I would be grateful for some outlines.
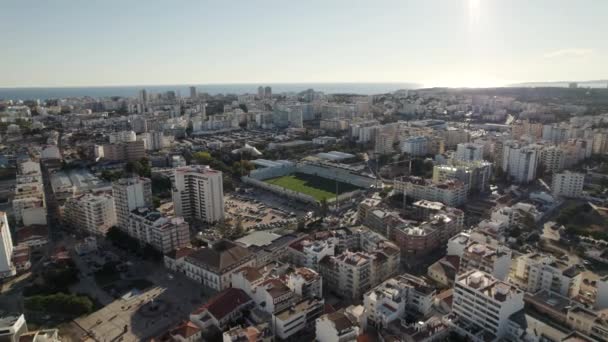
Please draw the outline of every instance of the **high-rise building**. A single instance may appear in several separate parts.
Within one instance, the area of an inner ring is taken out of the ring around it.
[[[13,276],[16,274],[16,270],[12,262],[13,249],[13,245],[9,226],[6,213],[4,212],[0,212],[0,279]]]
[[[189,89],[190,93],[190,98],[193,99],[197,98],[198,94],[197,93],[197,88],[193,86],[192,85]]]
[[[109,195],[101,195],[85,194],[80,196],[71,198],[66,201],[64,212],[64,216],[66,223],[79,230],[95,235],[105,235],[110,228],[116,224],[116,217],[113,197]]]
[[[264,97],[267,98],[272,98],[272,88],[270,86],[266,86],[264,89]]]
[[[584,184],[585,174],[568,171],[564,171],[566,172],[558,173],[553,175],[552,186],[552,192],[555,197],[563,197],[576,198],[581,197],[582,192]]]
[[[129,220],[129,216],[132,211],[138,208],[146,208],[152,206],[152,199],[151,182],[149,179],[141,177],[120,179],[112,184],[112,192],[114,199],[115,210],[117,218],[117,223],[120,228],[127,231]]]
[[[264,97],[264,88],[263,86],[259,86],[257,92],[258,90],[258,98],[260,98],[260,99]]]
[[[455,159],[465,161],[474,161],[483,160],[483,145],[479,144],[471,143],[458,143],[456,152]]]
[[[533,146],[528,146],[522,147],[515,143],[511,143],[509,144],[505,144],[503,148],[503,161],[502,166],[503,170],[517,183],[528,183],[532,181],[536,178],[536,173],[540,154],[538,149]]]
[[[148,95],[146,89],[141,89],[139,92],[139,102],[142,107],[142,112],[147,112],[148,106]]]
[[[176,169],[174,175],[173,203],[176,215],[181,216],[187,219],[194,219],[206,222],[216,222],[224,218],[224,205],[223,182],[222,172],[214,170],[207,166],[190,166]]]

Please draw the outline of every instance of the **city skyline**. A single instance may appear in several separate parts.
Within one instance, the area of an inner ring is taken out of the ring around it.
[[[227,4],[184,2],[172,7],[157,1],[120,3],[115,1],[85,5],[72,1],[49,3],[17,2],[2,5],[0,31],[5,33],[5,50],[0,69],[0,87],[68,87],[193,84],[338,83],[416,83],[425,86],[501,86],[522,82],[569,81],[598,80],[608,78],[607,51],[601,33],[608,31],[608,24],[600,19],[608,11],[608,3],[590,0],[574,3],[563,1],[483,1],[477,0],[437,1],[385,1],[381,5],[362,2],[307,2],[284,7],[278,2]]]

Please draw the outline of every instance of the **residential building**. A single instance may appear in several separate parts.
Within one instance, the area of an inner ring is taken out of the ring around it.
[[[0,341],[12,342],[16,342],[20,341],[20,337],[28,332],[28,327],[24,315],[20,314],[21,315],[4,315],[0,316]]]
[[[115,161],[138,161],[146,156],[145,147],[145,142],[141,140],[134,140],[136,141],[123,142],[119,142],[111,144],[107,144],[103,145],[103,155],[105,159]]]
[[[489,274],[497,279],[502,281],[506,280],[510,270],[512,253],[511,249],[505,246],[496,247],[486,244],[473,242],[468,246],[466,247],[460,260],[459,269],[460,272],[471,270],[480,270]]]
[[[12,203],[15,220],[18,225],[43,225],[47,223],[47,215],[40,163],[29,160],[19,164],[16,177],[15,192]]]
[[[581,272],[576,264],[571,264],[561,260],[556,259],[552,256],[535,253],[529,253],[518,258],[514,274],[510,281],[516,284],[521,288],[531,293],[535,293],[542,290],[554,292],[567,297],[573,297],[579,294],[582,278]]]
[[[423,156],[429,154],[429,149],[428,147],[429,143],[429,139],[424,136],[416,136],[408,138],[401,142],[400,148],[402,153],[406,153],[412,156]]]
[[[207,166],[191,166],[178,168],[174,171],[174,181],[173,198],[174,208],[176,215],[181,216],[187,219],[194,219],[210,223],[219,221],[224,218],[224,204],[223,181],[222,172],[214,170]]]
[[[458,334],[468,337],[473,341],[494,341],[508,336],[509,318],[524,308],[524,292],[516,287],[501,281],[484,272],[476,270],[471,270],[458,275],[455,282],[452,309],[453,318],[452,323]]]
[[[559,172],[564,169],[566,161],[566,154],[564,150],[557,146],[550,146],[542,149],[540,156],[540,162],[543,166],[546,173],[554,174]]]
[[[407,314],[414,315],[425,315],[429,314],[435,299],[436,292],[435,288],[422,279],[406,273],[393,278],[388,279],[365,294],[363,299],[367,324],[380,330],[388,326],[391,322],[405,318]]]
[[[316,319],[315,329],[316,341],[323,342],[345,342],[356,341],[360,333],[360,329],[356,320],[349,316],[343,309],[329,314],[325,314]]]
[[[109,229],[117,223],[113,197],[106,194],[96,195],[89,193],[68,199],[65,204],[64,213],[64,219],[66,223],[74,228],[88,233],[94,235],[105,235]]]
[[[582,192],[584,184],[585,177],[585,173],[580,173],[568,171],[564,171],[566,172],[558,173],[553,175],[552,184],[552,194],[556,197],[579,198],[582,196]]]
[[[512,178],[514,182],[521,183],[528,183],[536,179],[536,175],[540,154],[539,149],[534,146],[521,146],[515,143],[503,145],[503,158],[502,169]]]
[[[455,159],[463,161],[479,161],[483,160],[484,150],[484,146],[480,144],[472,143],[459,143],[456,150]]]
[[[375,251],[369,252],[364,251],[354,252],[347,250],[336,256],[327,256],[320,261],[319,265],[319,269],[324,281],[324,286],[337,294],[346,298],[356,299],[361,297],[365,292],[398,272],[400,261],[400,253],[398,248],[393,244],[387,241],[383,241]]]
[[[416,262],[416,257],[422,257],[431,253],[435,252],[444,246],[447,241],[453,236],[459,233],[462,229],[464,221],[464,214],[461,210],[453,208],[448,208],[451,210],[436,214],[419,224],[415,225],[411,224],[401,225],[397,225],[390,230],[390,237],[400,249],[401,253],[401,260],[405,262],[411,259],[412,262]]]
[[[467,189],[464,183],[459,180],[448,180],[441,183],[434,183],[430,181],[419,177],[409,176],[394,180],[394,189],[400,193],[404,193],[408,196],[413,198],[416,200],[425,200],[439,202],[452,207],[457,207],[461,205],[466,201],[467,195]]]
[[[132,211],[129,217],[129,224],[127,230],[128,234],[139,241],[142,245],[148,244],[161,253],[166,254],[174,250],[182,248],[190,244],[189,224],[181,217],[173,216],[168,216],[152,209],[140,207]]]
[[[281,339],[286,339],[292,337],[303,329],[310,328],[315,324],[317,318],[323,314],[324,303],[324,299],[304,299],[283,310],[272,315],[272,325],[275,336]]]
[[[16,275],[16,270],[12,262],[13,250],[14,249],[9,225],[8,222],[7,216],[5,212],[0,212],[0,279],[10,277]]]
[[[122,230],[127,230],[129,222],[129,217],[132,211],[138,208],[148,208],[152,206],[152,196],[151,183],[150,179],[141,177],[135,177],[131,178],[123,178],[112,183],[112,194],[114,198],[115,211],[118,225]]]

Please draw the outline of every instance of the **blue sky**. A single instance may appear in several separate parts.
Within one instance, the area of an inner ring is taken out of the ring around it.
[[[590,80],[608,78],[608,0],[438,0],[352,1],[330,0],[285,1],[257,0],[240,1],[72,0],[0,0],[0,87],[226,83],[329,82],[415,82],[430,86],[489,86],[524,81]]]

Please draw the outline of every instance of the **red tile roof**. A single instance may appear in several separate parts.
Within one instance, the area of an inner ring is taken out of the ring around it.
[[[234,288],[229,288],[208,299],[210,300],[194,312],[194,314],[200,314],[206,311],[208,312],[218,320],[222,319],[229,314],[233,312],[243,305],[253,300],[242,290]]]

